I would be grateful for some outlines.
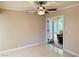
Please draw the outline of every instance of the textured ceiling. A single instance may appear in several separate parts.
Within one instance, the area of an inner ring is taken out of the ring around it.
[[[35,10],[36,10],[37,5],[33,2],[35,1],[0,1],[0,7],[3,8],[13,10],[22,11],[26,12],[24,11]],[[48,1],[47,4],[44,5],[46,9],[55,8],[60,9],[74,4],[79,4],[79,1]]]

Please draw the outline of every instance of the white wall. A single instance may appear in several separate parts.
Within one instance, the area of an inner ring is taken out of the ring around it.
[[[33,14],[26,13],[14,11],[6,10],[5,10],[1,13],[0,14],[0,50],[4,50],[8,49],[15,48],[28,45],[31,44],[38,43],[36,42],[41,42],[45,41],[45,37],[46,39],[45,34],[45,17],[43,16],[41,16]]]

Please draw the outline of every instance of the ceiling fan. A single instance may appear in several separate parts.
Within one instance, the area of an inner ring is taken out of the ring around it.
[[[39,15],[43,15],[49,12],[50,11],[56,11],[57,9],[56,8],[52,9],[46,9],[43,5],[47,4],[47,1],[35,1],[34,3],[38,5],[37,10],[36,8],[36,13]]]

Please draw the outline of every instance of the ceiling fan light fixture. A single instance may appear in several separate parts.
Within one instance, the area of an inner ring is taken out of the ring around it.
[[[40,6],[39,9],[43,9],[44,8]]]
[[[39,8],[38,6],[37,14],[40,15],[44,15],[46,10],[45,11],[44,7],[40,6]]]
[[[37,12],[38,15],[44,15],[46,10],[45,9],[43,6],[39,6]]]
[[[36,13],[39,15],[44,15],[45,13],[45,11],[41,11],[41,10]]]

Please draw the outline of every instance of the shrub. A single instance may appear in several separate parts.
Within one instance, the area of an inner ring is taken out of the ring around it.
[[[62,28],[59,32],[59,34],[63,34],[63,30]]]

